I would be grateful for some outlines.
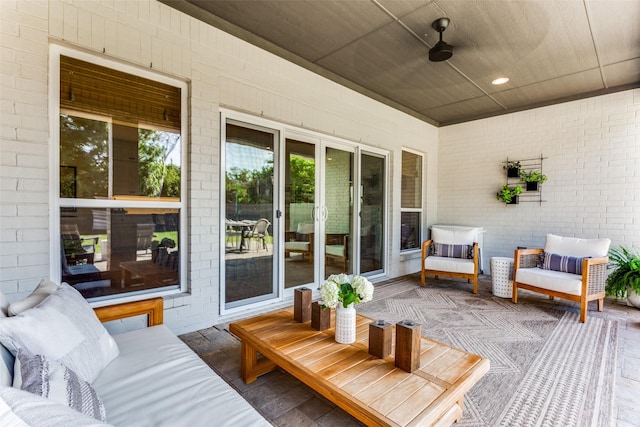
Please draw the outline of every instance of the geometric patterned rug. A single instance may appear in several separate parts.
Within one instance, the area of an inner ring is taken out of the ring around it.
[[[614,391],[618,329],[617,322],[592,316],[584,324],[579,322],[577,312],[558,310],[525,302],[514,304],[508,299],[485,295],[476,295],[456,289],[444,280],[430,281],[425,288],[420,287],[419,275],[411,275],[376,286],[373,301],[358,305],[357,310],[360,314],[394,323],[404,319],[411,319],[421,324],[423,336],[478,354],[490,360],[490,371],[466,394],[463,418],[455,426],[611,426]]]

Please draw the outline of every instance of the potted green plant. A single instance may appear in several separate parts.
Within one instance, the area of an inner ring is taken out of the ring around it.
[[[518,195],[522,193],[522,188],[519,184],[514,187],[509,187],[508,184],[504,184],[501,189],[496,195],[496,199],[503,201],[507,204],[518,204]]]
[[[640,308],[640,254],[637,249],[620,246],[621,247],[611,249],[609,253],[609,261],[608,268],[613,270],[606,280],[606,286],[605,288],[607,295],[622,299],[626,298],[635,308]]]
[[[519,177],[520,169],[521,165],[519,161],[507,161],[507,164],[503,167],[507,172],[507,177],[511,178],[515,178]]]
[[[542,172],[537,170],[533,170],[529,171],[521,170],[519,174],[521,181],[526,184],[526,191],[538,191],[539,185],[544,183],[548,179],[546,175],[542,174]]]

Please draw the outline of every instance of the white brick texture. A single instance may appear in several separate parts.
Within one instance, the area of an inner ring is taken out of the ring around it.
[[[447,127],[439,129],[440,152],[438,162],[439,177],[438,196],[438,222],[445,223],[484,226],[487,230],[484,236],[484,255],[486,271],[491,256],[513,256],[513,251],[517,246],[542,247],[546,233],[587,238],[608,237],[613,245],[640,246],[640,90],[636,89]],[[525,159],[538,157],[542,154],[545,158],[541,167],[548,180],[542,187],[543,204],[528,202],[508,206],[496,200],[495,193],[506,180],[502,166],[505,159]]]

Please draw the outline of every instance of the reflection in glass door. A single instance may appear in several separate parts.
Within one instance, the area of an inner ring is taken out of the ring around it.
[[[383,251],[384,239],[383,224],[385,224],[384,211],[385,201],[384,172],[385,161],[384,157],[363,153],[360,158],[361,180],[360,233],[360,274],[367,274],[383,272]]]
[[[324,233],[324,272],[325,278],[332,274],[344,273],[349,274],[353,273],[353,240],[352,236],[353,214],[353,187],[354,153],[331,147],[326,147],[324,169],[324,206],[323,211]]]
[[[285,187],[284,196],[285,200],[284,219],[284,281],[286,289],[313,283],[316,263],[318,258],[314,253],[315,235],[315,180],[316,174],[315,145],[286,138],[285,157]]]
[[[272,298],[277,295],[275,276],[273,243],[274,227],[274,149],[278,136],[277,132],[266,129],[245,127],[227,122],[225,129],[225,273],[224,300],[226,309]]]

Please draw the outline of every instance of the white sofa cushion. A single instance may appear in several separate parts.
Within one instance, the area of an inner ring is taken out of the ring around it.
[[[52,361],[41,355],[34,355],[23,349],[19,349],[15,361],[13,386],[37,395],[51,399],[101,421],[106,421],[105,409],[102,401],[89,383],[79,378],[77,374],[62,364],[56,361]]]
[[[474,274],[474,261],[471,259],[453,258],[447,257],[429,256],[424,259],[424,268],[428,270],[435,270],[439,271],[469,274]]]
[[[110,425],[94,419],[66,406],[49,399],[12,387],[0,386],[0,426],[6,427],[109,427]]]
[[[518,282],[550,290],[576,295],[580,295],[582,288],[582,276],[574,274],[538,268],[520,268],[516,270],[516,277]]]
[[[472,245],[476,239],[477,233],[475,229],[461,230],[455,230],[433,227],[431,231],[431,239],[437,243],[460,245]]]
[[[58,285],[55,283],[47,279],[42,279],[38,285],[31,294],[24,299],[10,304],[7,311],[8,316],[14,316],[38,305],[48,296],[58,289]]]
[[[344,245],[325,245],[325,252],[327,255],[331,255],[340,257],[344,257],[345,255],[345,249]]]
[[[576,257],[602,257],[607,256],[611,240],[606,238],[598,239],[587,239],[559,236],[551,234],[547,234],[544,249],[545,252],[561,255]]]
[[[205,427],[267,426],[271,426],[256,410],[233,389],[210,369],[196,354],[163,324],[114,336],[120,350],[120,356],[104,369],[92,384],[105,404],[110,423],[120,427],[129,426],[143,427],[148,426],[200,426]]]
[[[74,371],[85,381],[92,382],[101,370],[118,355],[117,345],[100,322],[91,307],[78,291],[63,282],[60,287],[37,306],[13,317],[0,318],[0,342],[15,355],[18,348],[25,348],[33,354],[41,354],[53,360],[58,360]]]

